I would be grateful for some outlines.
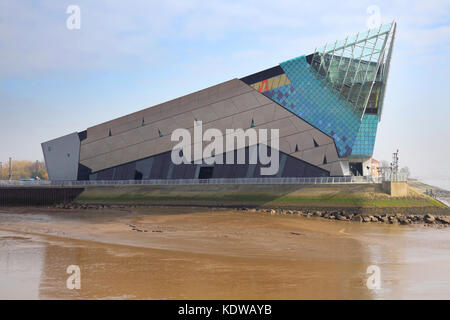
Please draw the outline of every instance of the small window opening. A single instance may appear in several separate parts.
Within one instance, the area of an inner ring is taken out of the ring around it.
[[[319,147],[319,144],[314,140],[316,139],[313,139],[314,145],[314,147]]]

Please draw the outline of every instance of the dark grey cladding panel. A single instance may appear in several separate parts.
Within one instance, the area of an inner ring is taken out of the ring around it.
[[[78,168],[77,180],[89,180],[89,176],[91,173],[91,169],[79,163]]]
[[[242,81],[248,85],[273,77],[284,73],[284,72],[280,65],[273,67],[254,74],[245,77],[240,79]]]
[[[284,177],[314,177],[329,176],[328,172],[324,176],[324,170],[318,167],[311,165],[296,158],[288,156],[281,176]]]
[[[173,165],[171,161],[171,151],[147,158],[99,171],[90,175],[91,180],[132,180],[142,176],[142,179],[167,179],[168,177],[172,179],[192,179],[196,178],[197,167],[203,165],[191,164],[187,164]],[[329,172],[313,165],[284,153],[280,151],[280,167],[281,171],[275,176],[282,177],[313,177],[330,176]],[[271,176],[261,175],[261,168],[268,165],[263,166],[259,163],[255,164],[237,164],[237,150],[235,150],[233,155],[235,160],[235,164],[215,164],[214,167],[212,178],[257,178],[261,177],[266,178]],[[249,158],[249,148],[245,148],[245,159]]]
[[[190,179],[194,178],[196,169],[196,165],[175,165],[174,164],[171,178],[174,179]]]
[[[292,157],[289,157],[286,161],[283,173],[283,177],[308,176],[306,170],[306,166],[297,165],[297,164]],[[309,170],[312,171],[312,169]]]
[[[314,54],[310,54],[306,56],[306,61],[310,64],[311,64],[313,56],[314,56]]]
[[[136,161],[136,170],[142,173],[143,177],[143,179],[149,179],[151,170],[152,169],[154,157],[151,157]]]
[[[80,142],[86,139],[87,137],[87,130],[85,130],[81,132],[78,132],[78,137],[79,135]]]
[[[114,180],[123,180],[134,179],[136,166],[136,162],[131,162],[126,164],[118,166],[116,169],[115,173]]]
[[[183,177],[179,176],[181,177],[179,178],[190,179],[194,178],[196,166],[194,165],[183,165],[186,167],[185,172]],[[176,177],[172,177],[175,179],[176,179]]]
[[[97,180],[113,180],[113,171],[115,171],[114,169],[118,170],[116,169],[118,168],[110,168],[112,169],[105,170],[98,172],[97,176]]]
[[[169,166],[171,163],[171,152],[167,152],[154,156],[155,158],[153,162],[152,168],[151,170],[149,179],[166,179],[167,177]]]
[[[247,174],[246,172],[246,177],[253,177],[255,171],[256,165],[257,164],[250,164],[248,167]]]

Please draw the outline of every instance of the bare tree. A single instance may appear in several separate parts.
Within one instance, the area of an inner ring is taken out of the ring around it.
[[[406,166],[404,167],[402,167],[399,172],[399,173],[407,178],[409,178],[410,174],[410,171],[408,167]]]
[[[390,163],[389,162],[385,160],[381,160],[380,163],[380,165],[378,166],[383,167],[390,167]]]

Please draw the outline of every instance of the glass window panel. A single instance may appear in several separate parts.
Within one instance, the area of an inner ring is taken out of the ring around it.
[[[366,38],[367,38],[369,31],[365,31],[365,32],[360,33],[357,40],[360,41],[358,40],[362,40]]]
[[[390,30],[391,28],[392,23],[387,24],[383,25],[382,24],[380,32],[386,32]]]
[[[378,28],[380,27],[369,30],[369,32],[368,36],[370,37],[375,35],[379,32],[380,28]]]
[[[355,46],[353,53],[353,57],[355,58],[359,58],[360,57],[362,52],[362,48],[360,47]]]
[[[349,44],[354,43],[357,39],[357,35],[351,35],[353,36],[349,36],[347,42]]]

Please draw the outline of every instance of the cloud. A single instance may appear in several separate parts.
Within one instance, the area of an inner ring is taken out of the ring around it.
[[[380,7],[382,23],[397,21],[398,27],[383,116],[376,147],[377,157],[389,159],[391,150],[403,144],[404,159],[408,158],[413,172],[422,170],[425,154],[434,152],[434,158],[449,163],[448,152],[436,153],[437,143],[426,145],[426,141],[435,141],[434,136],[449,136],[448,130],[441,124],[449,118],[446,103],[448,99],[449,74],[448,54],[450,42],[450,2],[437,0],[419,1],[394,0],[346,2],[327,1],[271,0],[169,0],[161,1],[135,0],[131,2],[120,0],[44,0],[40,1],[14,0],[2,0],[0,6],[0,106],[11,111],[12,122],[4,119],[3,125],[13,134],[21,137],[20,141],[10,140],[6,149],[24,154],[30,150],[37,150],[39,142],[70,130],[63,117],[70,116],[72,129],[80,129],[114,116],[203,88],[231,78],[244,76],[273,66],[288,59],[312,52],[315,48],[366,29],[367,9],[372,4]],[[57,129],[50,126],[53,121],[44,118],[45,136],[35,135],[32,148],[24,147],[29,141],[9,123],[20,121],[21,125],[33,126],[35,109],[48,108],[46,115],[61,122]],[[71,3],[81,7],[81,31],[70,31],[66,28],[67,8]],[[411,141],[418,141],[427,152],[420,153]],[[44,82],[49,79],[50,84],[37,88],[29,83]],[[81,110],[89,113],[89,117],[77,116]],[[427,127],[426,133],[410,129]],[[73,97],[77,98],[69,104],[66,100]],[[431,123],[423,125],[422,118]],[[400,123],[401,131],[393,124]],[[432,118],[426,118],[432,109]]]
[[[133,1],[132,5],[125,1],[66,1],[48,0],[37,3],[21,0],[7,0],[0,3],[0,76],[33,76],[47,73],[100,71],[109,69],[124,70],[146,68],[152,69],[179,57],[184,54],[184,50],[194,43],[217,45],[226,54],[229,47],[237,57],[240,51],[272,49],[281,52],[277,57],[290,57],[295,51],[299,54],[305,49],[310,51],[326,42],[343,38],[350,33],[364,29],[367,17],[366,8],[372,3],[362,2],[358,4],[342,3],[337,7],[330,0],[312,3],[300,1],[193,1]],[[448,2],[430,1],[425,5],[418,1],[412,4],[401,1],[382,1],[379,5],[385,23],[393,16],[402,21],[403,40],[418,50],[424,52],[434,47],[439,39],[448,36],[448,25],[432,27],[433,23],[445,23],[449,8]],[[66,9],[69,4],[77,4],[81,7],[82,29],[71,31],[66,28]],[[416,31],[425,25],[431,25],[428,31]],[[256,48],[248,48],[245,44],[253,44]],[[209,50],[204,50],[206,57],[210,54]],[[195,51],[196,56],[203,53]]]

